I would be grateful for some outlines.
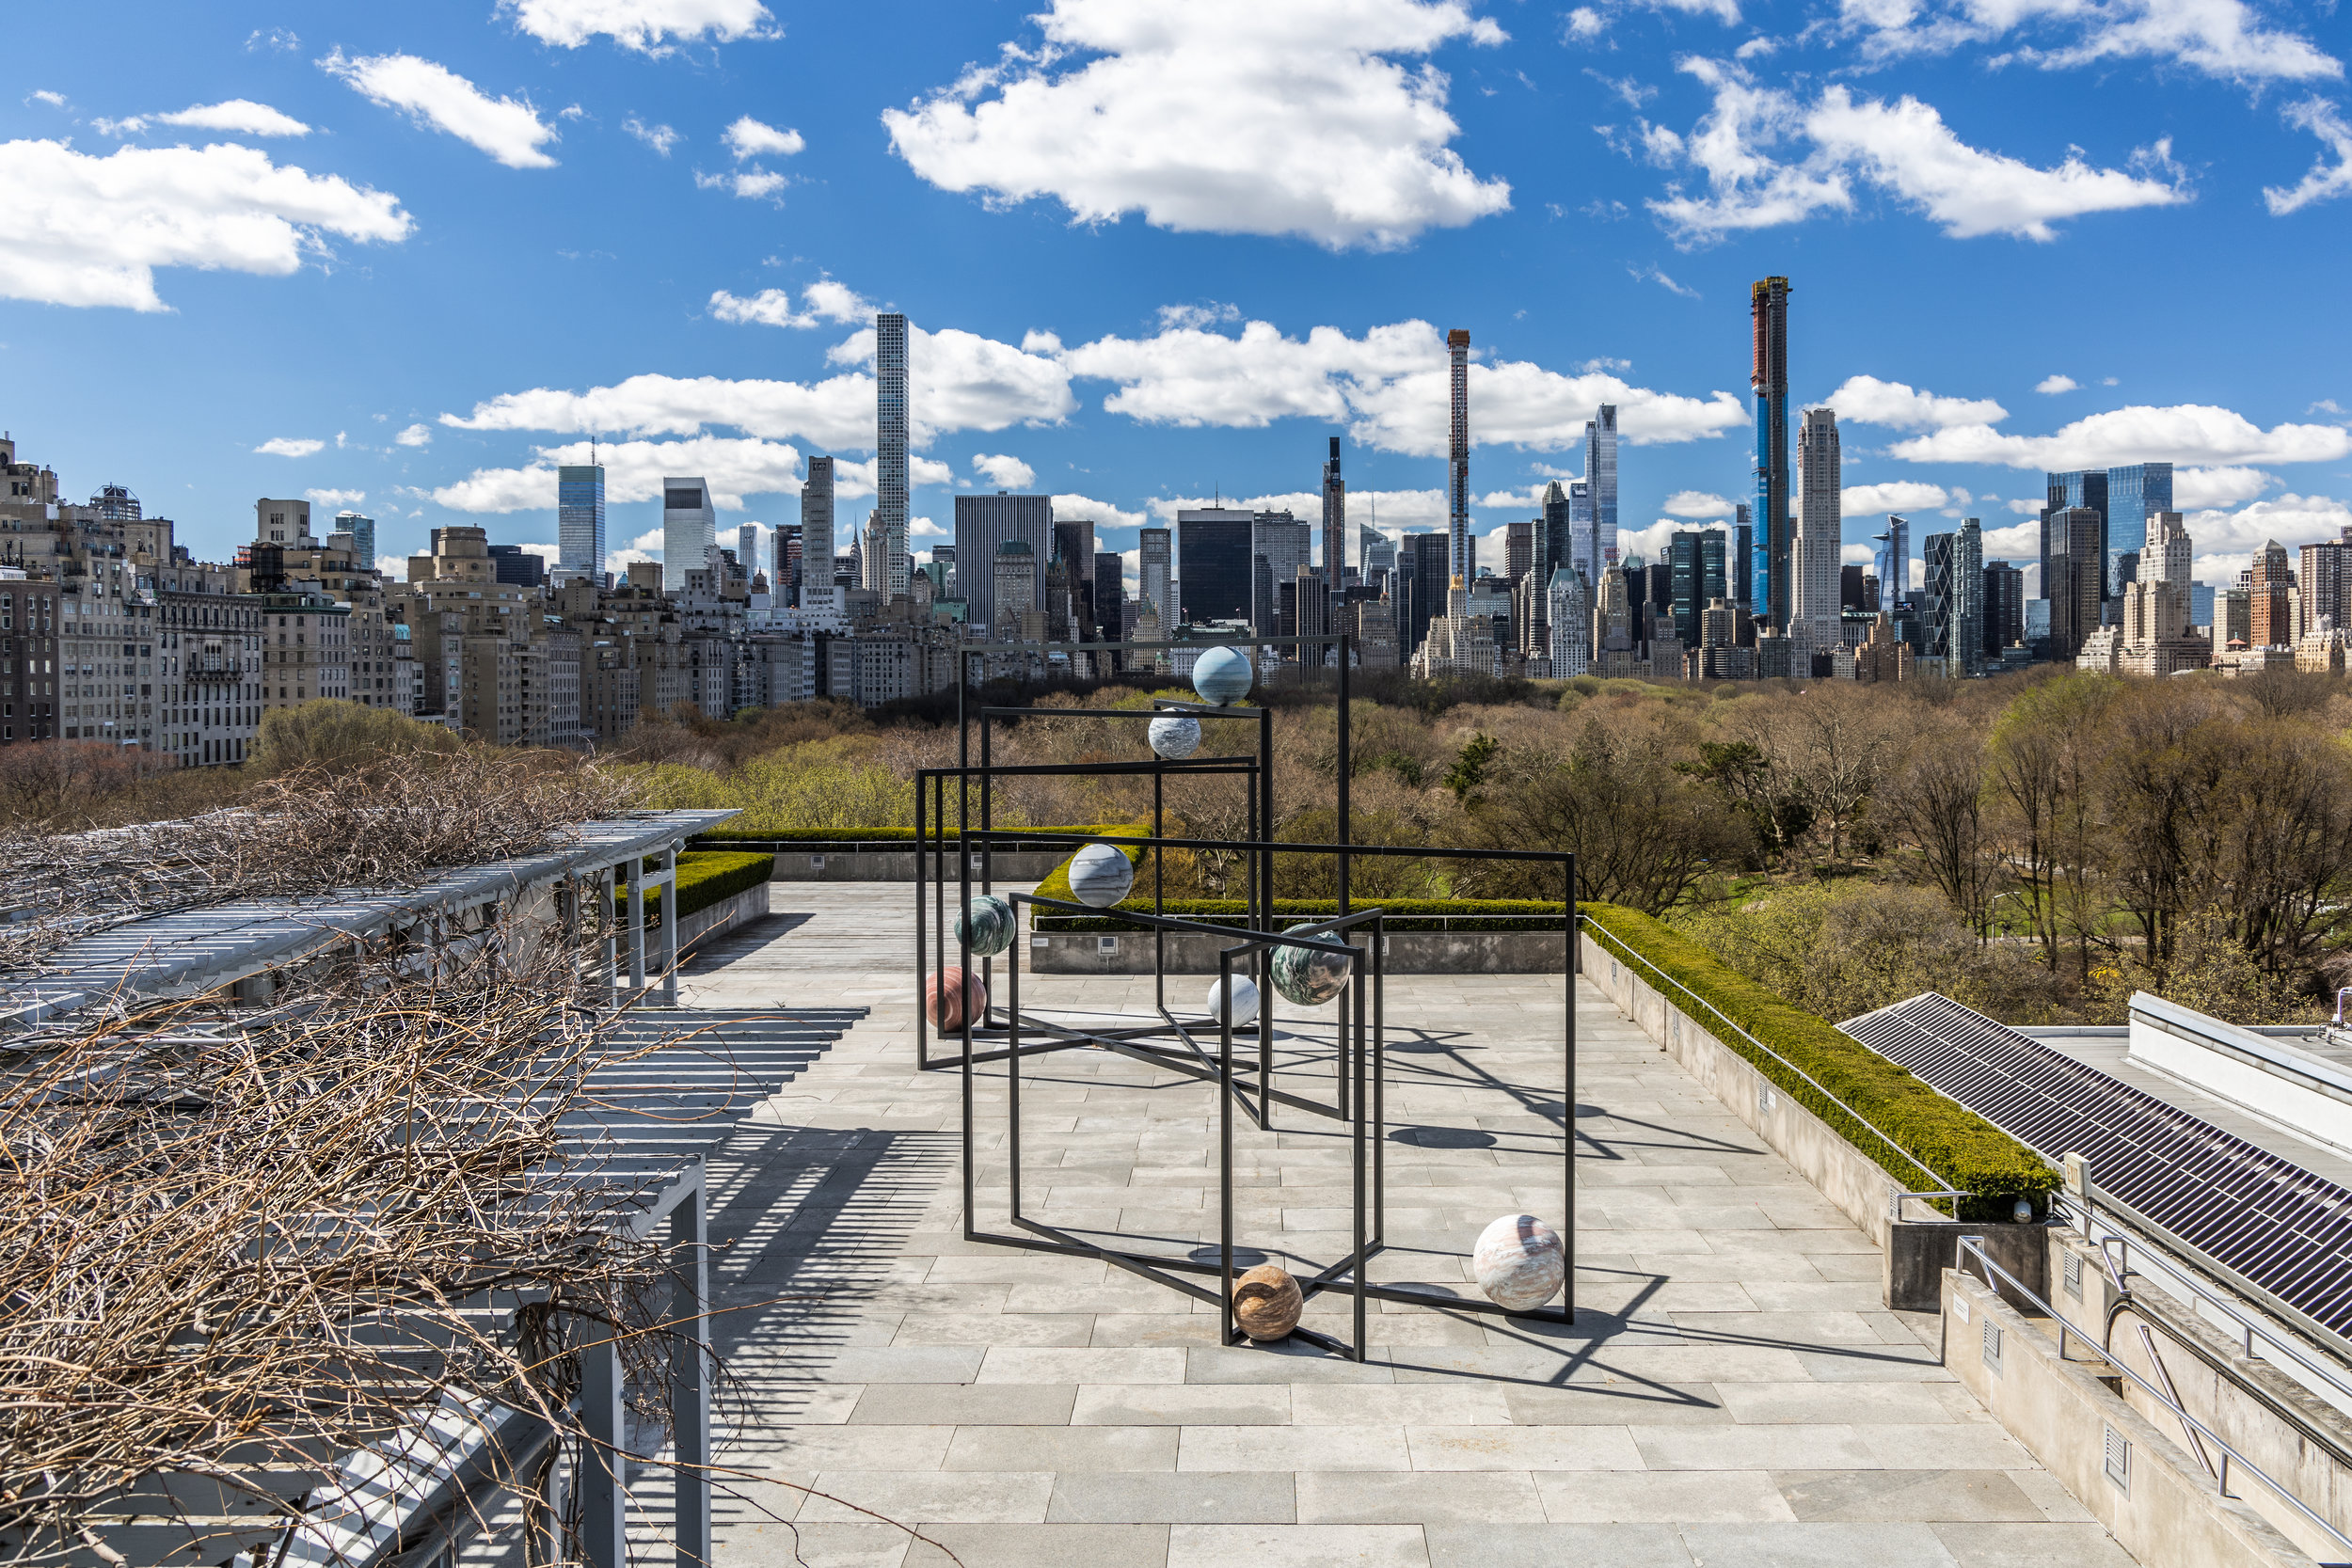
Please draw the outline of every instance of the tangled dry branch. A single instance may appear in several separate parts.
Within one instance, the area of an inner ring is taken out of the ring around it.
[[[636,804],[635,786],[615,771],[592,765],[554,770],[530,758],[470,750],[388,756],[354,771],[304,770],[262,783],[247,804],[186,819],[64,835],[20,830],[0,833],[0,973],[34,968],[64,942],[125,921],[250,897],[300,895],[342,887],[412,886],[437,869],[515,858],[554,848],[573,823],[625,815]]]
[[[564,1148],[563,1117],[581,1105],[592,1069],[657,1047],[616,1045],[612,1018],[576,1001],[582,949],[550,937],[523,958],[498,942],[432,966],[378,954],[286,992],[267,1014],[242,1016],[214,1001],[171,1004],[103,1023],[59,1026],[0,1045],[0,1559],[37,1563],[97,1552],[94,1522],[200,1492],[236,1513],[313,1517],[337,1506],[329,1487],[292,1500],[278,1481],[415,1427],[437,1408],[521,1410],[576,1435],[567,1346],[619,1336],[632,1384],[662,1388],[675,1337],[663,1327],[675,1253],[623,1223],[642,1196],[632,1182],[586,1179]]]

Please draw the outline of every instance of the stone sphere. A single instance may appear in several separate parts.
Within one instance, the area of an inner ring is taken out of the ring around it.
[[[1126,897],[1133,884],[1134,870],[1125,854],[1108,844],[1094,843],[1084,846],[1071,860],[1068,878],[1074,900],[1093,908],[1110,908]]]
[[[1565,1281],[1565,1250],[1558,1235],[1546,1224],[1533,1215],[1517,1214],[1497,1218],[1479,1235],[1472,1257],[1472,1275],[1488,1299],[1508,1311],[1527,1311],[1542,1306],[1561,1291]]]
[[[1181,760],[1193,756],[1201,742],[1201,731],[1198,720],[1189,715],[1170,714],[1153,719],[1148,726],[1149,743],[1156,754],[1168,760]]]
[[[1193,673],[1194,688],[1203,702],[1219,706],[1231,705],[1247,695],[1254,678],[1248,657],[1230,647],[1218,646],[1201,654],[1196,662]]]
[[[1283,1338],[1296,1327],[1303,1311],[1303,1293],[1292,1275],[1270,1262],[1254,1267],[1240,1276],[1233,1286],[1234,1316],[1242,1330],[1254,1341],[1272,1341]]]
[[[1256,1022],[1260,1005],[1260,994],[1257,986],[1246,976],[1234,975],[1231,982],[1232,990],[1232,1025],[1237,1029]],[[1213,1020],[1222,1018],[1226,982],[1223,978],[1211,983],[1206,995],[1206,1010]]]
[[[1281,996],[1299,1006],[1319,1006],[1332,1000],[1342,990],[1349,974],[1349,960],[1338,954],[1285,943],[1273,948],[1270,966],[1273,984]]]
[[[927,975],[924,990],[925,1015],[933,1027],[944,1032],[961,1031],[968,1016],[976,1025],[984,1021],[988,1001],[987,987],[977,971],[968,973],[960,965],[948,965],[944,972]]]
[[[968,942],[970,953],[977,957],[993,957],[1003,953],[1012,942],[1018,924],[1013,907],[1006,898],[992,894],[975,895],[968,904],[966,912],[956,920],[954,934],[960,942]]]

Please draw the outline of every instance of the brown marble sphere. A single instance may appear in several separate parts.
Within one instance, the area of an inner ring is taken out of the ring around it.
[[[1296,1327],[1303,1310],[1303,1295],[1294,1277],[1281,1268],[1269,1262],[1252,1268],[1239,1277],[1233,1288],[1235,1318],[1243,1330],[1252,1340],[1272,1341],[1283,1338]]]

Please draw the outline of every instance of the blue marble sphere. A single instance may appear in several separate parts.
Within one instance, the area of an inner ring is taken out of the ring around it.
[[[1157,755],[1168,760],[1183,760],[1194,754],[1201,742],[1201,730],[1198,720],[1188,715],[1171,714],[1153,719],[1148,726],[1149,744]]]
[[[1246,976],[1236,975],[1232,978],[1232,1023],[1235,1029],[1256,1022],[1260,1005],[1260,995],[1257,986]],[[1221,978],[1209,986],[1205,1003],[1206,1011],[1213,1020],[1223,1018],[1226,981]]]
[[[1350,965],[1343,955],[1285,943],[1274,947],[1270,967],[1274,988],[1286,999],[1299,1006],[1320,1006],[1338,995],[1347,979]]]
[[[955,935],[959,942],[968,942],[970,953],[977,957],[993,957],[1003,953],[1012,942],[1017,927],[1015,911],[1008,900],[996,895],[983,894],[972,897],[964,913],[955,921]]]
[[[1230,705],[1248,695],[1254,675],[1248,657],[1232,647],[1219,646],[1203,653],[1194,665],[1193,681],[1196,691],[1205,703],[1221,706]]]
[[[1565,1280],[1565,1251],[1558,1234],[1540,1219],[1524,1213],[1498,1217],[1479,1234],[1471,1259],[1473,1277],[1489,1299],[1507,1311],[1527,1311],[1545,1304],[1560,1291]]]
[[[1071,860],[1068,878],[1074,900],[1097,909],[1113,907],[1126,897],[1133,884],[1133,867],[1124,853],[1107,844],[1094,843],[1083,847]]]

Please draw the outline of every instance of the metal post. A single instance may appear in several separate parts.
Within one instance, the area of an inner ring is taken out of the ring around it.
[[[1348,1026],[1348,1004],[1343,1002],[1336,1033],[1355,1082],[1350,1124],[1352,1164],[1354,1276],[1352,1340],[1352,1359],[1359,1363],[1366,1361],[1368,1257],[1366,1218],[1367,1182],[1365,1052],[1361,1049],[1362,1000],[1360,961],[1352,961],[1348,987],[1354,1013],[1354,1037]]]
[[[1343,918],[1350,913],[1350,859],[1344,847],[1352,843],[1350,795],[1352,766],[1350,717],[1350,680],[1351,639],[1343,632],[1339,639],[1337,739],[1337,841],[1343,847],[1337,858],[1337,891],[1339,913]]]
[[[1564,1250],[1563,1306],[1572,1323],[1575,1315],[1577,1252],[1576,1187],[1577,1130],[1577,980],[1581,968],[1578,930],[1578,878],[1574,854],[1568,855],[1564,877],[1565,909],[1564,920],[1566,935],[1564,1099],[1564,1212],[1559,1229]]]
[[[618,1000],[615,990],[617,977],[618,917],[615,908],[616,879],[614,868],[607,867],[598,873],[596,886],[600,906],[599,929],[600,977],[607,1006],[616,1005]]]
[[[1006,1058],[1008,1108],[1009,1196],[1010,1215],[1017,1223],[1022,1215],[1022,1113],[1020,1090],[1021,1022],[1019,989],[1021,945],[1018,940],[1008,948],[1007,1048]]]
[[[1155,1006],[1164,1012],[1166,1008],[1165,929],[1154,928],[1155,958],[1154,972],[1155,990]],[[1164,835],[1164,762],[1155,767],[1152,778],[1152,834],[1155,840]],[[1155,843],[1152,850],[1154,887],[1153,911],[1155,916],[1164,916],[1164,881],[1161,847]]]
[[[580,1349],[581,1418],[583,1433],[578,1481],[580,1504],[580,1554],[589,1568],[628,1568],[626,1520],[627,1513],[625,1429],[623,1411],[624,1379],[616,1326],[580,1319],[576,1332],[594,1340]]]
[[[643,855],[632,853],[625,863],[629,895],[630,929],[629,943],[629,984],[632,996],[642,992],[645,983],[644,910]]]
[[[1230,952],[1219,953],[1221,1006],[1217,1088],[1219,1125],[1219,1259],[1220,1344],[1231,1345],[1237,1339],[1232,1298],[1234,1291],[1232,1118],[1233,1075],[1232,1066],[1232,964]]]
[[[709,1407],[710,1339],[707,1311],[707,1228],[703,1168],[699,1159],[691,1170],[691,1187],[671,1212],[670,1241],[674,1255],[671,1317],[679,1336],[673,1356],[670,1402],[674,1436],[676,1558],[678,1568],[706,1568],[712,1561]]]
[[[929,1022],[921,1001],[927,966],[926,860],[930,852],[926,788],[932,781],[929,773],[918,771],[916,782],[914,838],[915,881],[914,898],[916,958],[914,976],[917,990],[915,1014],[918,1070],[928,1070]]]
[[[662,916],[662,929],[664,934],[663,990],[663,1006],[675,1007],[677,1000],[676,974],[679,958],[679,934],[682,922],[680,894],[676,877],[678,844],[674,839],[662,852],[663,872],[667,878]]]

